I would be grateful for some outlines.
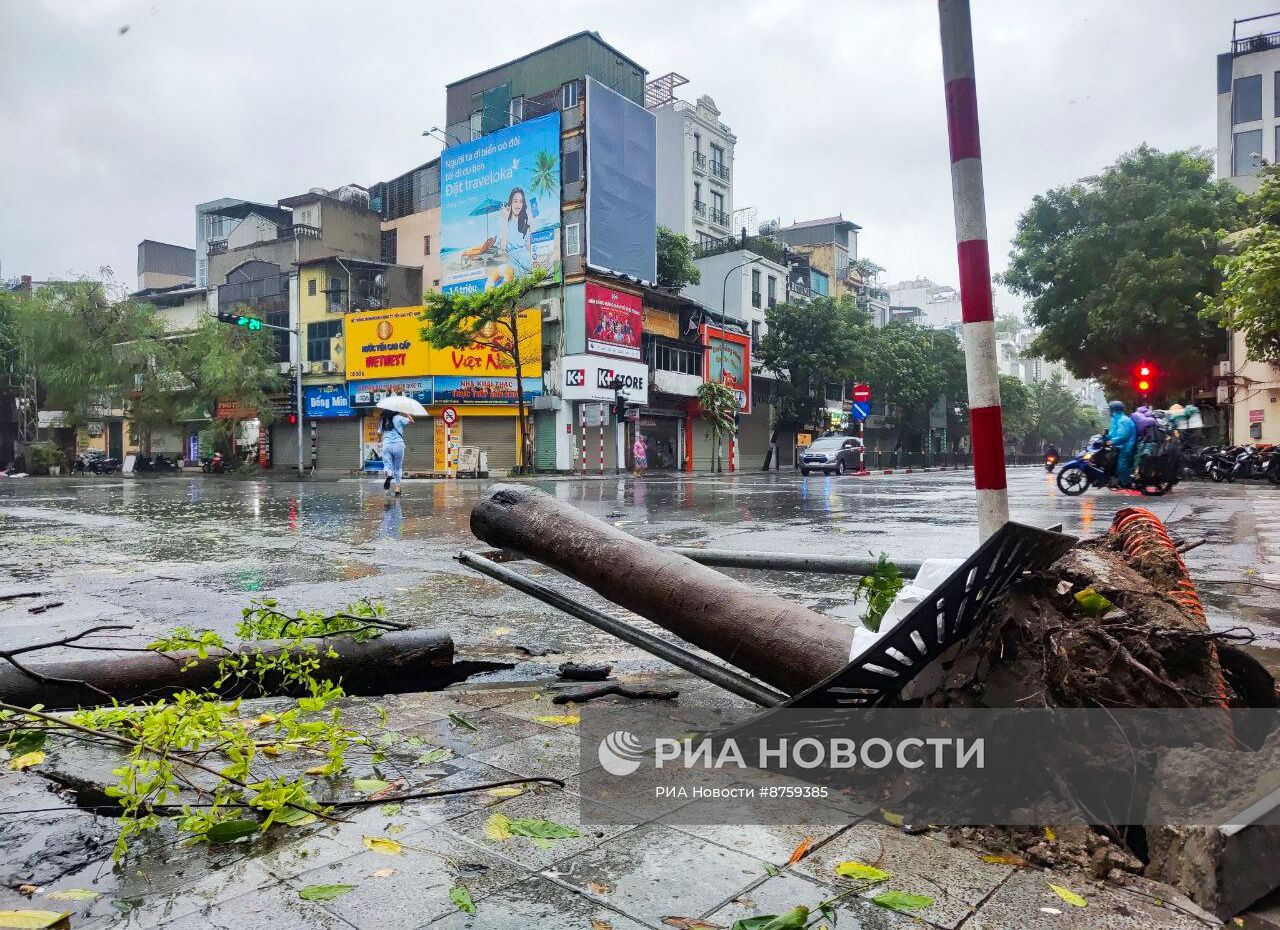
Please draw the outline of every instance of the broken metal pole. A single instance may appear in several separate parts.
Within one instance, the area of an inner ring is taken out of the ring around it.
[[[477,553],[464,551],[456,557],[462,564],[561,610],[672,664],[764,707],[773,707],[786,700],[787,696],[706,659],[622,620],[601,612],[533,579],[500,565]]]
[[[675,553],[629,535],[531,487],[498,484],[489,489],[471,510],[471,529],[478,538],[495,547],[516,550],[588,586],[612,602],[643,617],[788,694],[797,694],[847,666],[853,630],[806,608],[758,590]]]
[[[0,702],[26,706],[38,704],[60,709],[109,703],[112,698],[123,703],[153,699],[185,690],[214,691],[227,695],[294,694],[267,674],[264,688],[257,687],[256,676],[232,677],[219,688],[214,684],[224,677],[217,666],[228,653],[215,649],[203,660],[193,651],[160,652],[144,651],[115,654],[102,658],[23,663],[45,680],[38,680],[10,666],[0,667]],[[319,663],[315,678],[339,681],[348,695],[375,695],[440,688],[452,681],[453,643],[450,635],[434,630],[394,631],[361,643],[340,637],[304,640],[316,644]],[[239,644],[232,651],[276,655],[284,645],[296,650],[294,641],[263,641]]]
[[[877,563],[874,559],[807,553],[782,553],[758,551],[743,551],[686,547],[674,547],[666,551],[677,553],[703,565],[717,567],[755,569],[863,576],[875,573]],[[891,560],[905,578],[913,578],[919,571],[921,562],[905,560]]]

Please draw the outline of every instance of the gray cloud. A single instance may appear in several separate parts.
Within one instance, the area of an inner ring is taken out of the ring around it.
[[[106,263],[131,286],[136,242],[146,237],[192,245],[194,203],[224,195],[273,201],[314,186],[383,180],[433,157],[439,146],[419,133],[442,120],[444,83],[585,28],[594,29],[656,74],[677,70],[692,80],[683,93],[712,95],[738,137],[735,203],[786,222],[840,212],[863,226],[862,254],[886,266],[894,279],[924,274],[950,284],[956,281],[936,6],[932,0],[703,0],[649,0],[645,4],[552,0],[533,5],[496,0],[484,6],[410,0],[181,3],[170,0],[0,0],[0,257],[4,275],[90,273]],[[1267,2],[1179,0],[973,0],[977,62],[993,266],[1002,269],[1017,216],[1035,193],[1093,172],[1142,141],[1164,148],[1214,145],[1214,56],[1228,45],[1232,18],[1270,11]]]

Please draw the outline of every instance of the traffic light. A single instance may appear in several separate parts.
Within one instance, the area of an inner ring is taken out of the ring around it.
[[[260,331],[263,327],[263,323],[260,319],[243,314],[239,312],[219,310],[216,315],[218,320],[229,324],[247,328],[252,331]]]
[[[615,392],[615,399],[613,407],[613,411],[616,418],[619,423],[625,418],[627,401],[629,396],[623,389],[624,382],[620,378],[615,377],[610,383],[609,387]]]
[[[1155,390],[1157,374],[1155,366],[1144,360],[1134,366],[1132,382],[1134,390],[1145,397]]]

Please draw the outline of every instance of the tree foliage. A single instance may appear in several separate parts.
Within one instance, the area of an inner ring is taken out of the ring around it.
[[[1204,311],[1204,316],[1230,330],[1238,330],[1243,334],[1249,359],[1280,365],[1280,167],[1271,164],[1262,170],[1262,182],[1258,191],[1247,199],[1247,225],[1241,230],[1223,235],[1223,242],[1231,254],[1217,258],[1218,268],[1223,278],[1220,292],[1209,301]]]
[[[1081,445],[1088,436],[1101,430],[1103,415],[1098,409],[1082,403],[1072,391],[1066,387],[1060,377],[1056,375],[1050,379],[1035,381],[1029,388],[1030,404],[1028,430],[1023,434],[1024,448],[1036,447],[1040,441],[1045,440],[1059,446]]]
[[[1009,375],[999,375],[1000,386],[1002,425],[1005,437],[1023,441],[1031,430],[1033,420],[1031,391],[1020,378]]]
[[[660,285],[679,289],[688,284],[699,284],[701,279],[700,271],[693,261],[693,247],[688,237],[674,231],[667,227],[659,225],[657,229],[657,277]]]
[[[926,427],[930,410],[941,399],[955,400],[966,397],[965,364],[963,352],[956,337],[950,332],[930,329],[906,322],[894,321],[881,328],[868,327],[861,343],[860,377],[872,384],[878,405],[895,406],[900,410],[899,433],[904,438],[909,431]]]
[[[819,296],[810,305],[782,303],[766,309],[767,333],[753,347],[754,360],[759,367],[779,374],[780,407],[779,423],[812,424],[818,408],[823,405],[821,390],[826,381],[841,381],[854,367],[859,356],[860,342],[870,328],[868,317],[857,309],[851,298],[835,299]]]
[[[547,276],[545,271],[536,268],[531,275],[518,278],[492,289],[476,293],[451,293],[429,292],[424,295],[424,313],[419,318],[426,323],[422,330],[423,339],[437,348],[463,348],[474,346],[490,349],[514,369],[517,389],[518,428],[522,453],[520,471],[528,470],[533,460],[532,437],[527,427],[523,367],[532,360],[541,361],[541,343],[520,332],[519,323],[529,292],[542,285]]]
[[[712,470],[716,472],[724,471],[721,456],[721,450],[724,439],[733,435],[735,431],[735,416],[738,410],[738,404],[735,392],[726,385],[713,381],[702,383],[698,389],[698,399],[703,419],[707,422],[713,446]]]
[[[1132,363],[1144,357],[1163,369],[1170,389],[1198,382],[1225,345],[1221,331],[1199,315],[1207,294],[1215,294],[1219,280],[1214,263],[1218,229],[1231,224],[1239,209],[1232,188],[1212,180],[1212,157],[1194,150],[1165,153],[1144,145],[1123,155],[1100,174],[1037,196],[1019,220],[1003,284],[1028,298],[1029,321],[1043,328],[1031,351],[1044,357],[1063,361],[1074,375],[1099,379],[1118,389]]]

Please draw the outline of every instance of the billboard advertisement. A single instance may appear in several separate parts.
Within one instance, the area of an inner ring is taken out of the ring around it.
[[[700,328],[701,341],[704,347],[703,368],[703,381],[718,381],[733,389],[737,397],[740,412],[748,415],[751,411],[751,338],[744,334],[705,324]]]
[[[419,377],[430,373],[430,355],[428,345],[421,337],[420,306],[353,313],[344,317],[344,348],[346,381]]]
[[[304,410],[305,418],[314,419],[347,417],[355,415],[345,385],[321,385],[319,386],[305,386],[304,391]]]
[[[656,126],[654,114],[593,79],[587,77],[586,140],[587,197],[586,203],[587,245],[586,261],[590,267],[653,284],[656,280]]]
[[[560,112],[556,111],[445,150],[441,157],[441,288],[443,292],[477,293],[502,285],[541,267],[557,282],[561,274],[560,218],[561,176],[560,153]]]
[[[485,345],[474,345],[464,348],[443,348],[430,350],[430,373],[438,375],[460,375],[511,376],[515,375],[513,355],[501,348],[510,346],[510,333],[506,327],[488,324],[477,333],[476,338]],[[517,334],[524,376],[538,378],[542,373],[542,321],[540,312],[536,307],[521,311],[517,323]]]
[[[438,376],[434,378],[434,404],[458,404],[515,405],[517,401],[517,382],[515,377],[486,377],[468,376],[464,377]],[[523,382],[525,403],[531,403],[534,398],[542,393],[541,377],[525,378]]]
[[[643,321],[643,307],[641,297],[617,291],[593,282],[586,282],[585,288],[586,347],[589,352],[635,360],[641,359],[641,340]]]
[[[374,405],[385,397],[395,393],[405,394],[425,406],[432,404],[433,390],[433,378],[429,376],[418,378],[356,381],[348,382],[347,387],[351,407],[369,407]]]
[[[593,355],[569,355],[562,359],[563,378],[561,395],[565,400],[586,401],[613,401],[615,396],[611,385],[615,377],[621,379],[630,403],[644,405],[649,404],[648,367],[644,363],[609,359]]]

